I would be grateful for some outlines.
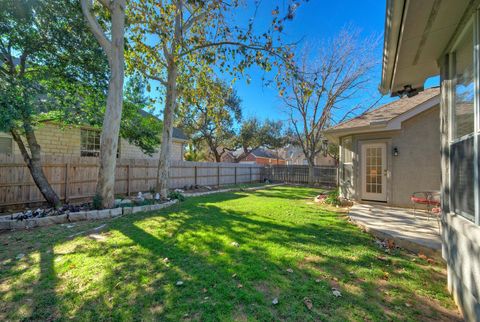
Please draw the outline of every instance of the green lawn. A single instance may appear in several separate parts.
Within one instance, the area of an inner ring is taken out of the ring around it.
[[[298,187],[277,187],[269,190],[225,193],[193,198],[163,211],[135,215],[104,221],[77,223],[74,227],[58,226],[0,235],[0,320],[64,320],[74,318],[80,320],[190,320],[213,321],[250,320],[321,321],[452,320],[459,316],[447,291],[444,267],[401,252],[388,254],[377,246],[372,238],[348,222],[343,214],[310,202],[318,190]],[[97,227],[106,224],[100,231],[82,233],[73,237],[68,236]],[[332,294],[332,287],[338,288],[342,296],[337,298]],[[272,305],[273,298],[278,298],[278,304]],[[17,259],[18,254],[26,254],[23,258]],[[313,304],[310,310],[304,302]]]

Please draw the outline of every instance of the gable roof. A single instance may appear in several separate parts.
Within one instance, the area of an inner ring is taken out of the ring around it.
[[[255,149],[250,153],[256,157],[267,158],[277,159],[277,155],[274,153],[268,150],[260,148],[256,148],[258,149]],[[279,157],[278,158],[279,160],[283,160],[283,158]]]
[[[325,130],[325,134],[330,136],[338,132],[358,131],[362,130],[366,132],[373,129],[390,130],[398,129],[399,124],[394,124],[397,126],[389,128],[388,125],[397,119],[401,122],[437,105],[439,101],[440,88],[434,87],[425,90],[414,96],[410,97],[404,97],[390,103],[384,105],[376,109],[341,123],[335,126]]]

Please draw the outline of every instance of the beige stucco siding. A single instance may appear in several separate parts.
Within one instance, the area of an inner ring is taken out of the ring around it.
[[[439,107],[437,106],[403,123],[401,132],[392,138],[392,148],[397,147],[399,151],[399,155],[392,158],[391,184],[392,204],[397,205],[411,205],[409,198],[413,191],[417,191],[440,190],[441,178],[439,116]]]
[[[367,133],[352,135],[352,165],[344,164],[343,157],[340,166],[340,190],[343,197],[360,201],[362,199],[361,192],[362,183],[361,172],[363,161],[360,157],[361,143],[371,143],[382,142],[386,143],[386,166],[388,170],[387,183],[387,203],[392,206],[411,207],[410,196],[413,191],[423,191],[440,190],[441,171],[440,162],[439,106],[436,106],[402,123],[401,130],[396,131]],[[394,147],[398,149],[399,155],[394,157],[392,152]],[[341,146],[342,157],[345,152]]]

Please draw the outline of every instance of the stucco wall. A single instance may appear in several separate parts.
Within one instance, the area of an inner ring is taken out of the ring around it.
[[[349,165],[345,166],[342,159],[340,169],[340,182],[342,195],[350,199],[361,200],[361,173],[362,161],[359,156],[361,143],[385,142],[387,146],[386,155],[386,165],[389,172],[387,179],[387,203],[392,206],[411,207],[410,196],[413,191],[439,190],[441,177],[440,156],[439,111],[438,105],[404,122],[401,130],[397,131],[368,133],[352,135],[353,164],[349,174]],[[396,146],[400,154],[394,157],[391,152]]]
[[[43,123],[36,128],[35,132],[37,140],[41,148],[41,152],[43,155],[66,156],[80,157],[80,152],[81,128],[70,126],[61,127],[53,123]],[[120,157],[130,159],[158,159],[158,152],[150,156],[142,152],[141,148],[129,143],[126,139],[121,139],[120,144]],[[183,160],[184,142],[179,140],[173,139],[171,151],[171,160]],[[16,143],[12,139],[12,153],[15,155],[20,155],[19,149]],[[11,134],[0,132],[0,137],[6,137],[11,138]]]

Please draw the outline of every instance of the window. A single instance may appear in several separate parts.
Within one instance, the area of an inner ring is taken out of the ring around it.
[[[352,163],[352,137],[350,136],[348,137],[346,137],[342,138],[342,145],[343,163]]]
[[[81,157],[98,157],[100,152],[100,131],[96,130],[86,129],[81,129]]]
[[[453,84],[450,94],[450,160],[450,206],[451,210],[469,220],[474,221],[476,212],[475,205],[475,178],[477,170],[475,167],[475,146],[476,135],[475,126],[475,96],[474,81],[476,76],[473,57],[474,47],[473,18],[458,39],[450,56],[450,71],[453,78]]]
[[[12,139],[7,137],[0,137],[0,154],[12,154]]]
[[[353,171],[353,159],[352,155],[353,153],[352,151],[353,147],[352,138],[353,137],[350,136],[342,138],[341,143],[341,150],[343,163],[342,168],[342,177],[343,181],[347,181],[352,179]]]
[[[453,107],[452,116],[453,118],[452,139],[458,139],[474,132],[474,102],[473,47],[473,28],[470,26],[460,40],[456,48],[453,57],[454,63],[454,76],[455,84],[453,92]]]

